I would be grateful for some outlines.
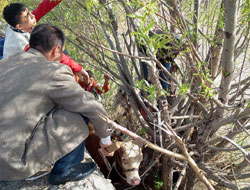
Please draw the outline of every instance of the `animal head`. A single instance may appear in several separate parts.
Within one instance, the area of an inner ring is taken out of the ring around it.
[[[127,141],[123,141],[121,144],[121,148],[118,151],[120,158],[120,163],[124,173],[125,174],[127,183],[131,185],[139,185],[140,183],[139,168],[141,161],[142,163],[143,158],[142,149],[142,145],[135,141],[131,140]]]

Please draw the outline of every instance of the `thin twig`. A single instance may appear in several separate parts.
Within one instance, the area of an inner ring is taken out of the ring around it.
[[[190,118],[195,119],[203,119],[203,117],[198,115],[186,115],[182,116],[171,116],[170,119],[178,119],[176,120],[181,119],[192,119]]]
[[[183,179],[186,174],[186,165],[182,170],[178,179],[173,190],[178,190],[180,185],[181,185],[181,183]]]
[[[250,160],[247,158],[249,157],[249,153],[242,148],[242,147],[232,140],[225,136],[222,136],[223,139],[225,139],[235,146],[244,154],[246,160],[250,165]]]

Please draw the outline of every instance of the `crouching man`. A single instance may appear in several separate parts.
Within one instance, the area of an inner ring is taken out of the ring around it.
[[[0,170],[0,181],[6,181],[21,180],[31,176],[45,168],[54,165],[49,177],[49,183],[53,185],[63,184],[69,181],[75,181],[83,179],[94,171],[97,166],[93,163],[80,163],[83,159],[84,155],[85,140],[89,133],[84,118],[87,118],[94,124],[96,133],[101,139],[102,151],[108,156],[114,155],[105,151],[105,147],[111,145],[108,127],[98,116],[98,114],[108,115],[103,106],[97,102],[92,94],[82,89],[80,85],[76,82],[72,71],[69,67],[59,63],[63,52],[65,39],[63,32],[53,25],[44,24],[36,26],[31,34],[30,43],[31,49],[27,52],[18,53],[12,56],[7,57],[0,61],[0,89],[1,93],[0,100]]]

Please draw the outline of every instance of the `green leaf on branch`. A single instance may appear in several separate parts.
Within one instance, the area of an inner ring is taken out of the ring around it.
[[[247,104],[247,108],[250,108],[250,100],[248,100]]]
[[[142,128],[137,131],[137,135],[141,136],[147,133],[147,130],[144,128]]]
[[[91,8],[93,4],[93,0],[85,0],[85,2],[84,3],[86,8],[89,14],[91,12]]]
[[[225,71],[223,74],[225,78],[226,77],[230,75],[230,73]]]
[[[185,83],[181,85],[180,86],[178,90],[178,93],[181,95],[186,95],[190,89],[191,85],[189,83]]]
[[[145,29],[146,33],[147,32],[154,26],[155,22],[153,20]]]
[[[142,18],[142,16],[134,14],[127,14],[127,17],[131,18],[135,18],[140,19]]]
[[[154,188],[155,186],[155,190],[160,190],[163,186],[163,181],[159,180],[155,180],[154,183],[155,183]]]

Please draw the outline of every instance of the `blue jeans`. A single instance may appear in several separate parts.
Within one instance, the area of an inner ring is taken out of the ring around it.
[[[168,75],[162,70],[157,66],[157,67],[159,70],[160,82],[163,89],[166,90],[168,89]],[[151,83],[148,78],[148,73],[147,64],[143,62],[142,63],[144,75],[145,81],[146,79],[149,83],[150,85]],[[170,63],[161,61],[161,63],[170,73],[171,65]]]
[[[55,162],[54,166],[51,172],[53,174],[57,175],[66,174],[70,172],[70,168],[79,163],[83,160],[84,155],[85,143],[85,139],[79,146],[69,153]],[[82,116],[85,122],[88,123],[88,118]]]
[[[3,53],[4,47],[5,38],[1,38],[0,41],[0,59],[4,58],[3,57]]]
[[[168,76],[164,71],[159,68],[160,70],[159,69],[160,82],[163,89],[166,90],[168,89]],[[171,64],[166,62],[162,62],[162,64],[170,73],[171,65]]]

